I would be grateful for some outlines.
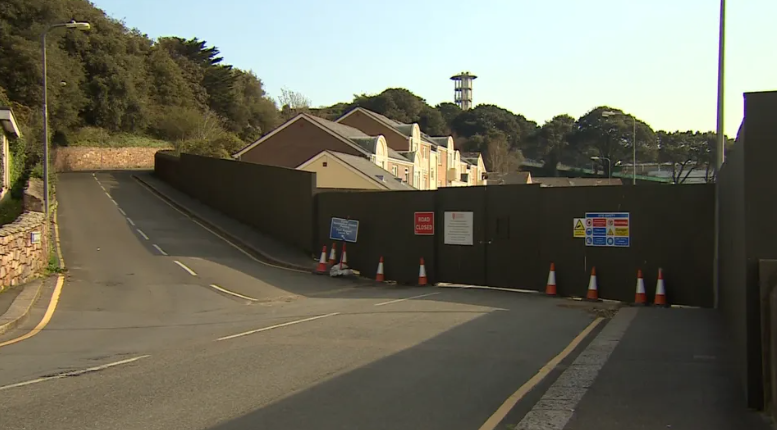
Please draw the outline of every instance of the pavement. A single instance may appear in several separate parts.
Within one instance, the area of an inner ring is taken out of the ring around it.
[[[267,429],[469,429],[560,428],[592,430],[615,428],[699,428],[759,429],[746,420],[755,417],[739,407],[729,385],[721,383],[732,370],[716,346],[720,336],[699,314],[673,309],[622,309],[615,314],[612,305],[570,301],[497,290],[390,286],[367,281],[323,277],[269,263],[224,240],[132,178],[130,172],[60,174],[58,190],[61,245],[67,268],[65,283],[43,282],[39,299],[22,325],[0,337],[0,428],[5,429]],[[709,406],[718,407],[714,424],[691,420]],[[718,403],[693,400],[701,392]],[[709,379],[700,378],[700,366],[708,366]],[[678,370],[671,368],[683,360],[691,364]],[[544,414],[550,419],[526,423]]]

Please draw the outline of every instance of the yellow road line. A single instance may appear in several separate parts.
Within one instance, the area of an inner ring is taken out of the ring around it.
[[[254,261],[266,266],[288,271],[303,273],[309,273],[309,271],[296,269],[275,265],[258,259],[228,239],[198,221],[186,213],[182,211],[166,200],[149,189],[147,188],[150,187],[138,179],[134,179],[142,185],[142,187],[154,196],[199,226],[222,240]]]
[[[26,334],[16,338],[0,343],[0,348],[17,343],[30,338],[39,333],[50,321],[57,307],[65,279],[64,275],[59,274],[57,278],[56,285],[49,304],[42,319],[35,328]],[[54,210],[53,215],[56,250],[60,264],[60,269],[65,267],[64,259],[62,255],[58,225],[58,210]]]
[[[55,241],[56,249],[60,265],[60,269],[65,269],[65,262],[62,253],[60,242],[60,235],[58,227],[58,209],[54,211],[53,221],[54,220]]]
[[[523,385],[504,402],[478,430],[494,430],[519,401],[545,378],[554,369],[568,356],[572,353],[575,348],[604,320],[600,317],[589,324],[578,336],[574,338],[570,344],[556,356],[547,363],[528,381]]]
[[[42,319],[34,329],[22,336],[0,343],[0,348],[28,339],[38,334],[50,321],[58,304],[64,282],[64,275],[58,275],[56,286],[52,295],[52,297],[47,309]]]

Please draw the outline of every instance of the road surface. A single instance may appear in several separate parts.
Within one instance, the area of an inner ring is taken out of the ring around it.
[[[531,381],[537,372],[572,343],[597,317],[586,308],[536,296],[497,291],[379,286],[371,282],[335,279],[267,266],[251,258],[186,217],[134,181],[128,173],[60,174],[58,189],[61,246],[68,271],[55,314],[43,331],[27,340],[0,347],[0,427],[4,429],[279,429],[478,429],[520,388]],[[0,345],[26,333],[41,320],[55,286],[51,279],[26,325],[0,338]]]

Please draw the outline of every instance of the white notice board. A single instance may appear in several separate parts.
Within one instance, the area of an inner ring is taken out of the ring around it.
[[[451,245],[473,245],[473,233],[474,219],[473,212],[444,212],[444,244]]]

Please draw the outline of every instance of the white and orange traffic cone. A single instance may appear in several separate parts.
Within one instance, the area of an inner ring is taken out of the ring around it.
[[[636,288],[635,299],[634,304],[638,306],[643,306],[647,303],[645,287],[641,269],[639,269],[637,275],[637,283]]]
[[[659,268],[658,277],[655,296],[654,301],[654,306],[660,306],[664,307],[668,306],[666,295],[665,285],[662,270],[663,269]]]
[[[551,263],[547,282],[546,291],[546,295],[553,296],[557,295],[556,278],[555,271],[555,267],[554,263]]]
[[[592,267],[586,299],[590,301],[599,301],[597,281],[596,272],[595,267]]]
[[[330,266],[334,266],[336,263],[336,244],[337,243],[333,242],[329,257],[329,264]]]
[[[421,257],[420,260],[419,277],[418,284],[419,286],[423,286],[427,285],[427,278],[425,266],[423,257]]]
[[[384,260],[382,255],[379,260],[378,269],[377,267],[376,281],[378,282],[382,282],[385,280],[384,275]]]
[[[340,269],[343,269],[343,265],[347,265],[347,259],[346,244],[347,243],[343,242],[340,263]]]
[[[326,246],[323,246],[318,266],[317,265],[316,273],[323,274],[328,272],[327,266],[326,253]]]

